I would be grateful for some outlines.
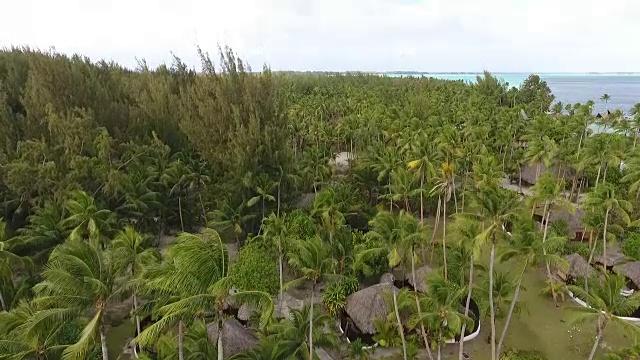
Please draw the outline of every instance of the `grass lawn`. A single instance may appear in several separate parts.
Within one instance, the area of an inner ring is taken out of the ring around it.
[[[132,338],[135,330],[135,326],[132,322],[127,319],[117,326],[113,327],[109,327],[106,332],[107,340],[108,354],[110,359],[125,359],[129,356],[122,355],[123,349],[128,339]]]

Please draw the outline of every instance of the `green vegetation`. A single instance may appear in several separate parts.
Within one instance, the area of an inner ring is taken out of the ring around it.
[[[546,83],[533,74],[517,89],[486,72],[474,84],[425,78],[396,78],[359,74],[318,75],[253,71],[229,49],[221,49],[219,62],[199,50],[202,71],[191,70],[177,57],[171,65],[151,69],[142,61],[136,69],[59,54],[16,48],[0,52],[0,360],[125,358],[129,356],[145,359],[308,359],[321,357],[463,359],[465,352],[479,360],[630,359],[637,354],[638,327],[615,316],[632,314],[640,305],[637,294],[621,296],[629,279],[610,273],[619,247],[628,259],[639,260],[640,192],[640,103],[626,117],[618,108],[600,119],[592,115],[594,103],[557,105]],[[363,320],[380,347],[367,350],[363,339],[347,343],[334,326],[336,319],[349,318],[355,324],[364,309],[378,313]],[[471,300],[479,306],[480,336],[454,346],[446,341],[475,329]],[[385,283],[368,288],[385,290],[365,305],[356,301],[361,291],[382,278]],[[564,256],[577,253],[588,264],[580,271]],[[580,307],[569,298],[569,289],[592,307]],[[595,134],[593,125],[613,131]]]

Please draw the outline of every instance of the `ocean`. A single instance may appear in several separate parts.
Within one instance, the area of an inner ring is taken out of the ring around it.
[[[542,73],[538,75],[546,82],[556,97],[555,102],[560,101],[564,104],[584,103],[592,99],[595,103],[593,112],[603,112],[607,109],[620,109],[627,113],[633,105],[640,102],[640,74],[582,74]],[[403,74],[389,74],[385,76],[423,76],[451,80],[460,80],[475,82],[477,74],[433,73],[413,74],[409,75]],[[518,86],[528,77],[529,73],[493,73],[493,75],[501,78],[512,86]],[[605,93],[609,94],[611,98],[606,105],[600,98]]]

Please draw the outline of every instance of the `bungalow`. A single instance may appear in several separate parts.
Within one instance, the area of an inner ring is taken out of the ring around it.
[[[589,240],[589,233],[586,232],[582,222],[584,217],[584,210],[580,208],[577,208],[572,212],[566,209],[559,209],[550,213],[549,218],[550,225],[557,222],[566,222],[569,232],[569,239],[573,241],[580,241]],[[541,208],[534,212],[534,220],[542,224],[544,224],[542,219]]]
[[[616,272],[622,275],[627,279],[628,283],[628,288],[636,291],[640,289],[640,261],[636,261],[618,265],[614,266],[613,269]]]

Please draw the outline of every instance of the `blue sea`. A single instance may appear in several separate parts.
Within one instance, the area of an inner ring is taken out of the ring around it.
[[[595,103],[595,112],[602,112],[606,109],[621,109],[626,113],[636,103],[640,103],[640,74],[593,74],[539,73],[540,79],[546,81],[556,98],[555,102],[560,101],[565,104],[570,103],[584,103],[592,99]],[[431,73],[422,73],[408,76],[423,76],[451,80],[460,80],[475,82],[477,74]],[[493,73],[493,75],[501,78],[512,86],[518,86],[528,77],[529,73]],[[607,92],[612,98],[606,104],[599,98]],[[385,74],[394,77],[400,76],[400,74]]]

